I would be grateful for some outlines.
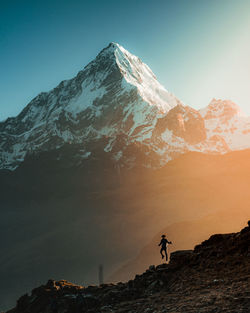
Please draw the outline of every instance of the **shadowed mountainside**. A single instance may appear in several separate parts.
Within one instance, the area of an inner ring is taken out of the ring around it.
[[[250,174],[250,150],[234,152],[223,155],[206,155],[198,153],[188,153],[169,163],[163,168],[156,170],[137,167],[131,170],[118,168],[101,154],[93,160],[85,160],[77,167],[69,166],[68,158],[73,154],[70,149],[59,162],[56,155],[61,151],[50,152],[27,158],[25,162],[14,172],[0,171],[1,206],[0,231],[1,252],[0,261],[0,274],[2,285],[0,296],[1,310],[8,308],[19,295],[42,283],[43,279],[54,276],[59,281],[62,277],[80,284],[97,283],[97,270],[100,263],[105,265],[105,279],[128,260],[133,258],[160,230],[176,222],[196,220],[219,210],[226,210],[229,215],[237,210],[242,217],[249,208],[250,204],[249,196]],[[217,231],[233,231],[242,225],[242,221],[235,219],[235,224],[228,228],[218,225]],[[170,235],[175,243],[185,241],[183,234],[180,230],[180,238]],[[138,165],[142,162],[143,154],[138,156]],[[190,248],[190,241],[188,243],[179,248]],[[205,238],[197,233],[198,240]],[[160,252],[156,251],[157,258]]]

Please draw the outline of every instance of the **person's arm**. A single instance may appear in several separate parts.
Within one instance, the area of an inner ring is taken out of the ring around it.
[[[172,244],[172,242],[167,240],[168,244]]]
[[[162,243],[162,239],[161,241],[158,245],[159,247]]]

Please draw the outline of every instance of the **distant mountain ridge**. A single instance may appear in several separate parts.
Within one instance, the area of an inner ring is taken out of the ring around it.
[[[111,43],[101,51],[95,59],[91,62],[72,79],[63,81],[51,91],[41,93],[31,101],[17,117],[9,118],[4,122],[0,123],[0,169],[14,170],[22,163],[27,155],[60,148],[67,144],[78,145],[76,162],[89,158],[94,157],[94,151],[97,146],[105,153],[109,152],[112,159],[126,166],[133,167],[136,162],[137,149],[131,149],[131,145],[137,145],[145,156],[145,162],[141,165],[148,167],[157,167],[161,166],[181,153],[189,151],[197,151],[207,153],[224,153],[231,150],[244,149],[250,147],[250,118],[239,115],[240,109],[231,101],[213,100],[206,108],[199,111],[185,105],[159,83],[150,68],[137,57],[133,55],[116,43]]]

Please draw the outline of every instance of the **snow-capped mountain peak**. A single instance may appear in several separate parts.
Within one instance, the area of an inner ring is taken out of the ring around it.
[[[213,99],[205,109],[198,111],[188,106],[184,106],[180,100],[166,90],[158,81],[151,69],[138,58],[116,43],[111,43],[100,52],[95,59],[91,62],[72,79],[63,81],[51,91],[41,93],[31,101],[17,117],[8,119],[0,124],[0,169],[14,169],[22,163],[27,155],[47,151],[58,151],[66,145],[74,146],[74,155],[71,162],[81,163],[83,159],[94,157],[97,150],[99,156],[106,153],[114,162],[118,162],[130,166],[136,165],[138,155],[143,156],[140,160],[141,165],[148,166],[161,166],[179,154],[190,150],[204,152],[223,153],[231,149],[242,149],[249,146],[250,138],[250,119],[242,116],[237,105],[230,101],[226,101]]]
[[[116,62],[124,76],[126,82],[137,87],[140,94],[150,105],[154,105],[158,107],[162,113],[166,113],[168,111],[176,105],[176,98],[167,91],[158,81],[155,75],[148,66],[141,61],[141,59],[134,55],[133,55],[121,46],[113,43],[115,57],[116,57]]]
[[[157,107],[162,113],[166,113],[168,111],[176,105],[176,97],[169,93],[157,80],[156,76],[146,64],[142,62],[140,58],[132,54],[120,45],[112,42],[98,54],[97,58],[85,68],[93,68],[97,64],[108,64],[109,69],[118,66],[120,72],[124,79],[122,87],[130,91],[131,88],[136,87],[141,97],[149,104]]]
[[[35,97],[17,117],[9,119],[0,125],[0,159],[2,168],[16,168],[24,159],[27,153],[60,148],[66,143],[82,144],[86,145],[92,140],[100,140],[104,136],[108,137],[109,141],[104,148],[104,151],[111,151],[116,137],[122,134],[138,140],[141,142],[150,138],[158,117],[166,113],[180,102],[175,96],[166,91],[156,78],[152,71],[137,57],[133,55],[116,43],[111,43],[97,55],[95,59],[91,62],[72,79],[63,81],[51,91],[42,93]],[[82,150],[84,155],[90,155],[85,146]]]

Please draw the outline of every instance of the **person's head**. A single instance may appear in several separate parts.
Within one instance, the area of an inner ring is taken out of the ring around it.
[[[163,238],[164,238],[167,236],[165,235],[160,236]]]

